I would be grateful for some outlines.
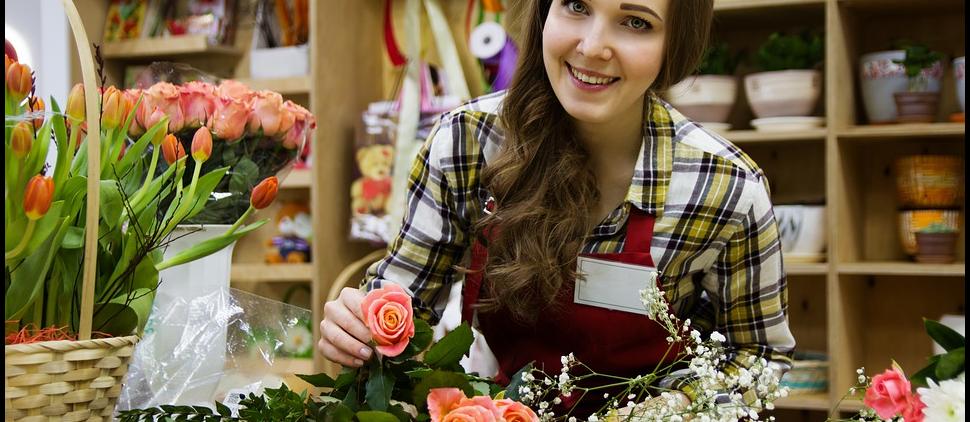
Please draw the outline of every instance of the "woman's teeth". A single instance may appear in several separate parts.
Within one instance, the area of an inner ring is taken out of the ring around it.
[[[574,68],[570,67],[570,70],[573,76],[583,82],[588,84],[599,85],[605,85],[613,82],[615,78],[601,77],[596,77],[584,74],[580,72]]]

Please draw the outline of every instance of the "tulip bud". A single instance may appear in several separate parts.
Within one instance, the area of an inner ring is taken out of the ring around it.
[[[161,144],[161,146],[163,155],[167,163],[171,165],[186,155],[184,148],[177,138],[172,134],[167,134]]]
[[[9,69],[11,65],[12,64],[16,62],[17,61],[13,59],[12,60],[10,56],[5,54],[5,76],[6,74],[6,73]]]
[[[194,134],[191,147],[192,157],[200,163],[206,161],[211,156],[212,150],[212,137],[210,132],[207,127],[202,126]]]
[[[110,86],[102,95],[102,126],[107,129],[115,129],[120,125],[124,112],[122,101],[124,95],[113,86]]]
[[[251,196],[251,205],[258,210],[268,207],[276,198],[278,190],[278,179],[275,175],[265,179],[256,186],[253,189]]]
[[[43,217],[48,211],[51,205],[54,194],[53,178],[40,175],[34,175],[29,181],[25,189],[24,200],[24,209],[27,216],[30,220],[37,220]]]
[[[18,103],[23,100],[32,89],[32,79],[31,70],[29,66],[25,64],[15,62],[10,65],[6,72],[6,79],[7,93]]]
[[[11,148],[15,157],[19,158],[23,158],[30,152],[34,138],[34,132],[31,126],[31,124],[25,121],[21,121],[14,126],[11,135]]]
[[[43,125],[44,119],[43,114],[45,110],[45,105],[42,99],[38,97],[34,96],[28,102],[30,112],[34,114],[39,114],[39,117],[35,117],[32,121],[35,129],[39,129]]]
[[[77,121],[81,121],[85,120],[85,115],[86,109],[85,104],[84,85],[79,83],[74,86],[71,90],[68,97],[67,106],[65,112],[70,119]]]

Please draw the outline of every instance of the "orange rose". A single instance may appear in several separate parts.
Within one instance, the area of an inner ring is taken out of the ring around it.
[[[376,350],[385,356],[393,357],[402,353],[415,333],[411,296],[401,287],[392,283],[388,283],[382,288],[373,290],[367,294],[361,304],[361,309],[365,320],[377,345]]]
[[[495,400],[495,403],[500,411],[503,419],[507,422],[538,422],[539,418],[533,410],[519,402],[509,399]]]

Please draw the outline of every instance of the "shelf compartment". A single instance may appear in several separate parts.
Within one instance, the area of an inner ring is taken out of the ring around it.
[[[242,54],[241,50],[233,46],[223,45],[213,45],[209,43],[206,36],[200,35],[126,40],[106,43],[102,47],[101,51],[104,58],[109,59],[144,59],[158,57],[167,57],[205,54],[210,55],[215,54],[220,55],[237,56]]]
[[[301,76],[295,77],[268,79],[259,79],[239,78],[238,81],[245,84],[254,90],[268,90],[276,92],[282,95],[309,95],[311,83],[309,76]]]
[[[867,262],[847,263],[839,264],[837,268],[839,273],[848,275],[893,276],[926,276],[949,277],[965,277],[965,262],[949,264],[927,264],[911,262],[886,261],[884,262]]]
[[[281,188],[286,189],[308,189],[311,187],[312,177],[312,169],[293,169],[282,182]]]
[[[741,130],[724,132],[722,136],[734,143],[741,145],[759,143],[771,143],[795,141],[824,141],[828,132],[826,128],[818,128],[809,130],[785,132],[768,132],[752,130]]]
[[[781,409],[821,410],[826,411],[831,409],[827,391],[818,393],[795,394],[779,399],[774,403],[776,408]]]
[[[825,0],[714,0],[714,22],[719,27],[742,28],[763,27],[767,21],[772,24],[779,23],[788,26],[798,26],[809,20],[820,20],[824,17]]]
[[[231,282],[296,282],[311,281],[313,272],[313,264],[247,264],[233,263],[231,269]]]
[[[862,140],[892,138],[915,138],[938,137],[950,137],[957,138],[965,135],[965,125],[961,123],[912,123],[910,124],[886,125],[860,125],[837,131],[838,138],[846,140]]]
[[[804,263],[784,262],[785,270],[788,275],[826,275],[829,270],[829,264],[824,262],[814,263]]]

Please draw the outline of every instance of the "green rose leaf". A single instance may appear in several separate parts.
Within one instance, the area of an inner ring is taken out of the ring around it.
[[[369,364],[370,372],[365,389],[365,400],[367,404],[371,409],[379,411],[386,411],[388,408],[395,381],[393,374],[384,371],[382,362],[378,359],[371,359]]]
[[[525,383],[522,378],[523,374],[527,374],[533,372],[533,362],[532,361],[513,375],[509,384],[505,391],[505,398],[511,399],[517,401],[521,400],[519,391],[519,387]]]
[[[322,388],[334,388],[336,384],[336,380],[324,373],[320,373],[318,374],[308,375],[300,374],[296,374],[296,376],[315,387]]]
[[[965,347],[961,347],[950,351],[943,355],[936,367],[935,374],[938,380],[947,380],[955,377],[964,371],[965,363]]]
[[[924,318],[924,325],[929,336],[947,351],[951,351],[955,349],[965,347],[965,337],[954,330],[944,325],[937,321]]]
[[[473,341],[473,335],[470,326],[466,323],[464,323],[446,335],[437,343],[430,348],[424,358],[425,363],[432,368],[451,368],[458,364],[463,355],[468,353],[470,347]]]
[[[359,422],[399,422],[399,418],[390,413],[382,411],[360,411],[355,414]]]
[[[938,382],[938,379],[935,375],[937,366],[940,360],[943,355],[937,355],[929,358],[930,363],[925,367],[910,376],[909,378],[912,383],[917,386],[924,387],[928,386],[926,379],[931,379]]]
[[[405,350],[399,355],[391,358],[394,362],[406,362],[426,349],[431,343],[433,339],[433,330],[427,322],[417,317],[413,317],[413,321],[415,329],[415,333]]]
[[[106,333],[115,336],[125,336],[133,334],[138,325],[138,315],[132,307],[121,303],[108,302],[95,305],[95,311],[92,326],[92,330]]]

